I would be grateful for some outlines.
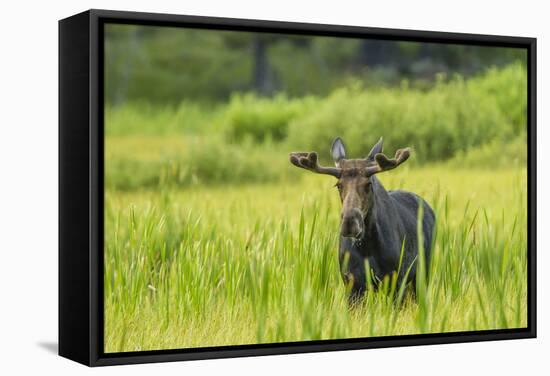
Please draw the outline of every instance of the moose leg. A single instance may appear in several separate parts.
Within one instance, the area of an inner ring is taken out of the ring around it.
[[[366,289],[366,283],[365,276],[364,267],[358,266],[346,273],[345,279],[346,285],[350,289],[348,299],[348,303],[350,308],[355,307],[362,299],[365,293]]]
[[[340,257],[339,259],[343,281],[349,294],[348,297],[348,302],[351,309],[360,302],[364,295],[366,288],[365,259],[349,246],[350,245],[345,243],[341,243],[340,252]]]

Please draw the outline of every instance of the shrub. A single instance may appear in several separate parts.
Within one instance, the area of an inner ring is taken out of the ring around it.
[[[256,142],[260,142],[270,139],[276,141],[281,141],[287,137],[287,132],[288,124],[298,116],[307,113],[312,107],[316,100],[311,97],[306,97],[302,99],[289,99],[283,95],[278,95],[272,98],[260,98],[253,94],[246,94],[242,95],[233,95],[225,111],[222,122],[229,140],[239,142],[247,138],[249,138]]]
[[[156,106],[146,103],[138,103],[128,104],[118,107],[106,107],[105,112],[105,135],[110,136],[149,135],[161,135],[189,133],[194,133],[198,131],[203,131],[215,125],[219,110],[217,106],[216,107],[203,105],[196,103],[185,101],[178,106]]]
[[[516,168],[526,166],[527,160],[526,136],[521,136],[509,142],[504,142],[500,140],[494,140],[478,148],[465,152],[460,152],[448,162],[448,166],[463,168],[465,167],[472,168],[484,168],[488,169],[501,168]]]
[[[280,95],[270,98],[260,98],[250,94],[233,96],[228,104],[213,107],[185,102],[175,108],[161,108],[135,104],[106,109],[106,157],[105,170],[107,187],[124,190],[144,188],[175,187],[208,184],[217,185],[262,182],[299,178],[303,175],[288,163],[288,151],[318,151],[322,163],[330,163],[330,144],[337,135],[345,140],[350,157],[364,157],[381,135],[385,140],[385,151],[391,155],[396,149],[406,146],[413,147],[413,157],[408,165],[419,163],[437,163],[450,160],[450,166],[489,167],[504,167],[509,163],[517,165],[526,161],[526,72],[522,65],[516,64],[500,70],[490,69],[486,74],[466,80],[458,76],[446,81],[442,77],[429,91],[409,87],[406,83],[394,88],[373,88],[355,84],[336,90],[326,98],[305,97],[296,99]]]
[[[503,69],[499,69],[495,67],[490,68],[485,74],[476,78],[469,80],[470,91],[480,91],[482,95],[490,96],[494,98],[499,109],[505,118],[507,122],[513,126],[515,135],[526,131],[527,117],[527,74],[525,66],[519,63],[515,63],[510,65]]]
[[[260,149],[250,143],[236,144],[229,144],[220,137],[191,136],[174,139],[165,137],[162,146],[155,142],[149,142],[151,148],[146,155],[140,157],[130,154],[129,150],[137,148],[139,144],[130,140],[117,140],[111,143],[107,148],[110,152],[107,156],[107,162],[105,166],[105,182],[107,187],[122,190],[145,189],[156,189],[166,187],[184,187],[203,184],[218,185],[274,181],[281,178],[288,166],[288,160],[286,155],[271,150],[267,145]],[[123,145],[130,142],[132,145]],[[147,144],[147,139],[142,142]]]
[[[320,101],[316,109],[293,120],[289,126],[288,142],[295,148],[320,151],[325,158],[330,153],[324,153],[336,135],[342,137],[351,151],[350,155],[358,157],[367,153],[380,136],[384,136],[386,149],[392,151],[403,146],[413,146],[418,161],[445,160],[460,152],[480,146],[494,139],[506,140],[518,135],[525,129],[525,119],[520,115],[525,112],[526,92],[523,87],[525,77],[520,66],[512,66],[499,72],[492,70],[486,75],[467,81],[458,76],[447,82],[440,79],[433,89],[426,91],[409,88],[405,83],[399,88],[384,88],[368,89],[358,84],[337,90],[324,100]],[[513,88],[499,93],[496,87],[505,86]],[[513,92],[513,100],[499,98]]]

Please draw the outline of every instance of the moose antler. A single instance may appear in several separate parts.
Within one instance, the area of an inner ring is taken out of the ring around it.
[[[331,175],[335,177],[339,178],[341,174],[341,168],[333,167],[326,167],[318,165],[318,156],[316,152],[291,152],[290,155],[290,162],[294,165],[301,168],[317,173]]]
[[[393,159],[389,159],[385,154],[381,153],[376,154],[374,158],[377,164],[366,168],[366,173],[368,177],[377,173],[393,169],[408,159],[410,155],[410,150],[411,149],[407,148],[397,150]]]

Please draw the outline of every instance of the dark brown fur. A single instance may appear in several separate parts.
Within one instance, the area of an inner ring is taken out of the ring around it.
[[[410,152],[408,148],[398,150],[392,160],[382,153],[382,139],[375,145],[365,159],[345,159],[345,148],[343,142],[337,137],[332,146],[332,155],[337,167],[327,167],[319,166],[316,152],[302,153],[291,153],[290,160],[294,165],[317,173],[332,175],[338,179],[337,185],[342,203],[341,219],[339,257],[344,284],[351,284],[350,303],[356,302],[364,294],[366,287],[366,279],[365,264],[367,260],[374,274],[375,282],[393,273],[398,273],[399,283],[405,278],[409,281],[416,281],[416,263],[420,245],[424,252],[426,262],[429,263],[431,247],[435,225],[435,214],[428,204],[414,193],[403,191],[386,191],[374,174],[395,168],[408,159]],[[419,206],[423,206],[422,228],[424,244],[418,244],[417,229]],[[405,252],[401,260],[401,249]],[[400,260],[402,264],[399,270]]]

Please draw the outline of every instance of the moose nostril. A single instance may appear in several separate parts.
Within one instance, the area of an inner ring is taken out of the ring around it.
[[[355,213],[351,213],[351,215],[344,215],[343,217],[341,229],[341,235],[345,237],[351,237],[355,238],[359,237],[362,232],[362,223],[361,216]]]
[[[363,215],[361,211],[359,209],[355,208],[353,209],[352,209],[351,213],[358,221],[362,221],[363,219]]]

